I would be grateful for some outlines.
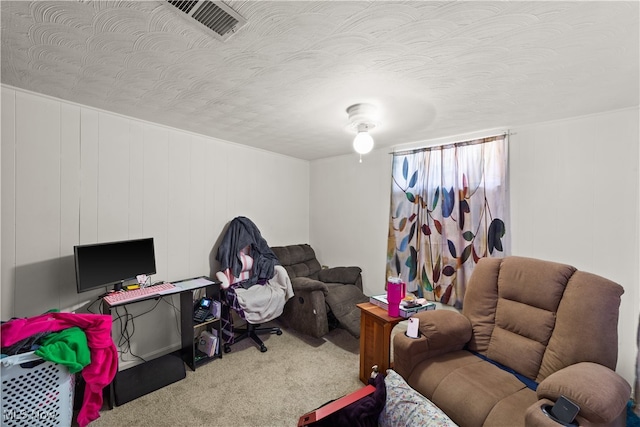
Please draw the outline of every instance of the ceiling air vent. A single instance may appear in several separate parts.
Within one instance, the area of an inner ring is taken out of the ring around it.
[[[184,0],[167,0],[167,2],[188,16],[197,21],[212,31],[213,31],[217,38],[222,40],[226,40],[238,30],[241,26],[245,24],[246,20],[235,11],[221,1],[199,0],[194,0],[190,1]]]

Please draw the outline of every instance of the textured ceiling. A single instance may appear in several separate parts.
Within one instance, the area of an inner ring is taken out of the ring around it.
[[[545,121],[639,105],[639,2],[556,2],[308,1],[225,1],[248,22],[224,43],[195,21],[188,20],[165,1],[2,1],[2,44],[2,83],[130,116],[304,159],[318,159],[352,152],[346,107],[364,101],[378,106],[381,124],[372,132],[377,148],[485,129]]]

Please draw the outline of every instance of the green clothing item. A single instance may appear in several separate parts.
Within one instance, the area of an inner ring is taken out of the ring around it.
[[[35,352],[35,354],[45,360],[66,366],[73,375],[80,371],[89,364],[91,360],[89,347],[88,347],[86,335],[83,330],[78,327],[71,327],[45,336],[41,341],[41,345]]]

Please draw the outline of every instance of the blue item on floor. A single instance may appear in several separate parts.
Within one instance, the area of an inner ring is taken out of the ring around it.
[[[640,427],[640,418],[633,411],[633,402],[634,401],[630,400],[627,405],[627,418],[626,427]]]

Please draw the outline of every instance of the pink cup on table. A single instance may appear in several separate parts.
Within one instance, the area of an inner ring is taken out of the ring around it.
[[[387,284],[387,293],[388,311],[388,315],[392,317],[399,317],[399,307],[400,303],[405,296],[406,286],[404,282],[398,277],[389,277]]]

